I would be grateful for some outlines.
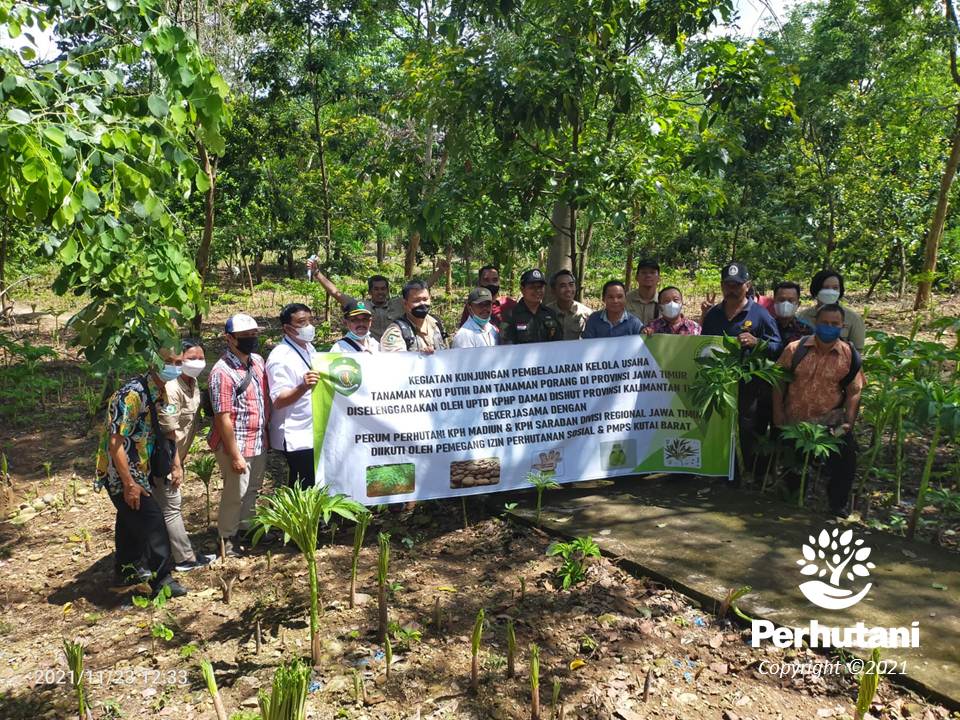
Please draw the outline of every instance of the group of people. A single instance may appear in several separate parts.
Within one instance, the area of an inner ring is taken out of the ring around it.
[[[685,316],[683,292],[673,286],[660,287],[660,265],[652,258],[638,263],[635,288],[629,291],[620,280],[609,280],[602,287],[603,308],[595,312],[576,300],[576,277],[567,269],[547,277],[539,268],[522,273],[519,300],[501,294],[498,267],[489,264],[479,270],[477,286],[468,292],[459,327],[451,337],[431,311],[429,283],[407,281],[399,297],[390,297],[389,280],[378,274],[367,280],[368,298],[347,297],[311,263],[309,272],[341,306],[345,333],[330,350],[345,353],[413,352],[428,354],[448,349],[655,334],[736,336],[746,357],[762,350],[791,372],[789,381],[776,389],[755,381],[739,387],[741,435],[749,467],[755,454],[753,438],[773,428],[804,420],[827,424],[842,440],[841,452],[826,462],[831,511],[844,515],[855,471],[854,425],[863,381],[860,357],[864,335],[863,320],[840,303],[844,293],[843,276],[829,269],[816,274],[809,289],[817,304],[800,310],[801,286],[789,281],[778,283],[772,299],[754,293],[748,267],[734,261],[720,271],[721,302],[712,295],[701,306],[700,323]],[[196,380],[207,365],[201,343],[186,339],[178,349],[164,349],[147,374],[129,380],[112,396],[97,461],[98,487],[105,487],[117,511],[115,569],[118,583],[150,582],[156,593],[165,585],[173,597],[187,592],[170,574],[208,565],[215,557],[194,552],[182,521],[180,488],[184,465],[199,425],[202,394]],[[309,306],[291,302],[278,313],[283,336],[265,360],[258,352],[260,327],[253,317],[242,313],[231,316],[224,325],[224,352],[210,371],[208,386],[213,425],[208,439],[223,481],[217,524],[224,552],[229,556],[243,554],[270,448],[283,453],[289,469],[288,482],[306,487],[315,484],[311,390],[321,380],[313,368],[315,328]],[[544,303],[548,282],[554,299]],[[788,486],[795,487],[800,479],[788,475]]]

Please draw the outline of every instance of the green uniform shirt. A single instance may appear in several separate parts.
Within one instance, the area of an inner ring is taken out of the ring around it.
[[[560,340],[564,340],[564,334],[561,322],[554,311],[541,304],[536,313],[531,313],[526,303],[521,300],[502,316],[501,327],[501,343],[506,344],[520,344]]]

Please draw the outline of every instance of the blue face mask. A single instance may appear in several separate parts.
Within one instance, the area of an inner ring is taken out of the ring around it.
[[[482,328],[486,326],[489,322],[489,318],[482,318],[471,313],[471,317],[477,325]]]
[[[182,374],[182,369],[180,366],[165,364],[162,369],[158,371],[158,375],[165,383],[178,378]]]
[[[817,324],[815,328],[816,337],[824,343],[829,343],[835,341],[840,337],[843,328],[821,324]]]
[[[365,340],[369,333],[362,336],[357,334],[352,331],[348,331],[346,334],[346,337],[356,342],[362,342]]]

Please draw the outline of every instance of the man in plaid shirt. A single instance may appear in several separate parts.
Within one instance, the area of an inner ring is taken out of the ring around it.
[[[240,532],[246,532],[255,510],[255,504],[266,466],[266,454],[269,447],[268,425],[270,408],[264,359],[257,353],[259,328],[253,317],[240,313],[229,318],[225,326],[226,351],[212,369],[209,379],[209,391],[215,416],[208,444],[214,450],[223,481],[223,488],[218,516],[218,529],[228,555],[237,556],[239,548]]]

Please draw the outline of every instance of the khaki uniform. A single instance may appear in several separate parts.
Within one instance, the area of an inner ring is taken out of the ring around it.
[[[574,300],[572,307],[570,312],[565,311],[559,307],[557,302],[547,304],[546,307],[554,311],[560,320],[563,331],[563,336],[565,340],[580,339],[584,330],[587,320],[593,311],[587,306]]]
[[[653,300],[647,301],[643,300],[640,295],[638,289],[634,289],[627,293],[625,298],[626,304],[626,310],[641,320],[645,326],[650,323],[659,316],[659,308],[655,292]]]
[[[421,352],[427,350],[438,350],[446,348],[446,344],[440,329],[440,325],[436,319],[428,314],[419,329],[413,323],[410,317],[405,318],[413,332],[413,342],[408,351]],[[403,333],[398,322],[394,321],[387,326],[380,341],[380,352],[403,352],[408,350],[406,342],[403,337]]]
[[[564,330],[560,320],[555,311],[542,304],[538,307],[536,314],[531,312],[523,300],[504,314],[501,326],[501,343],[506,344],[520,344],[560,340],[564,340]]]
[[[387,302],[382,305],[376,305],[369,296],[364,302],[367,308],[372,314],[372,320],[370,333],[376,340],[380,340],[387,327],[396,319],[404,315],[405,310],[402,298],[398,297],[388,298]]]
[[[192,387],[182,377],[165,383],[166,402],[158,402],[158,421],[161,428],[165,433],[174,432],[178,453],[181,460],[187,455],[195,437],[200,421],[199,414],[202,396],[197,381],[193,380]]]

